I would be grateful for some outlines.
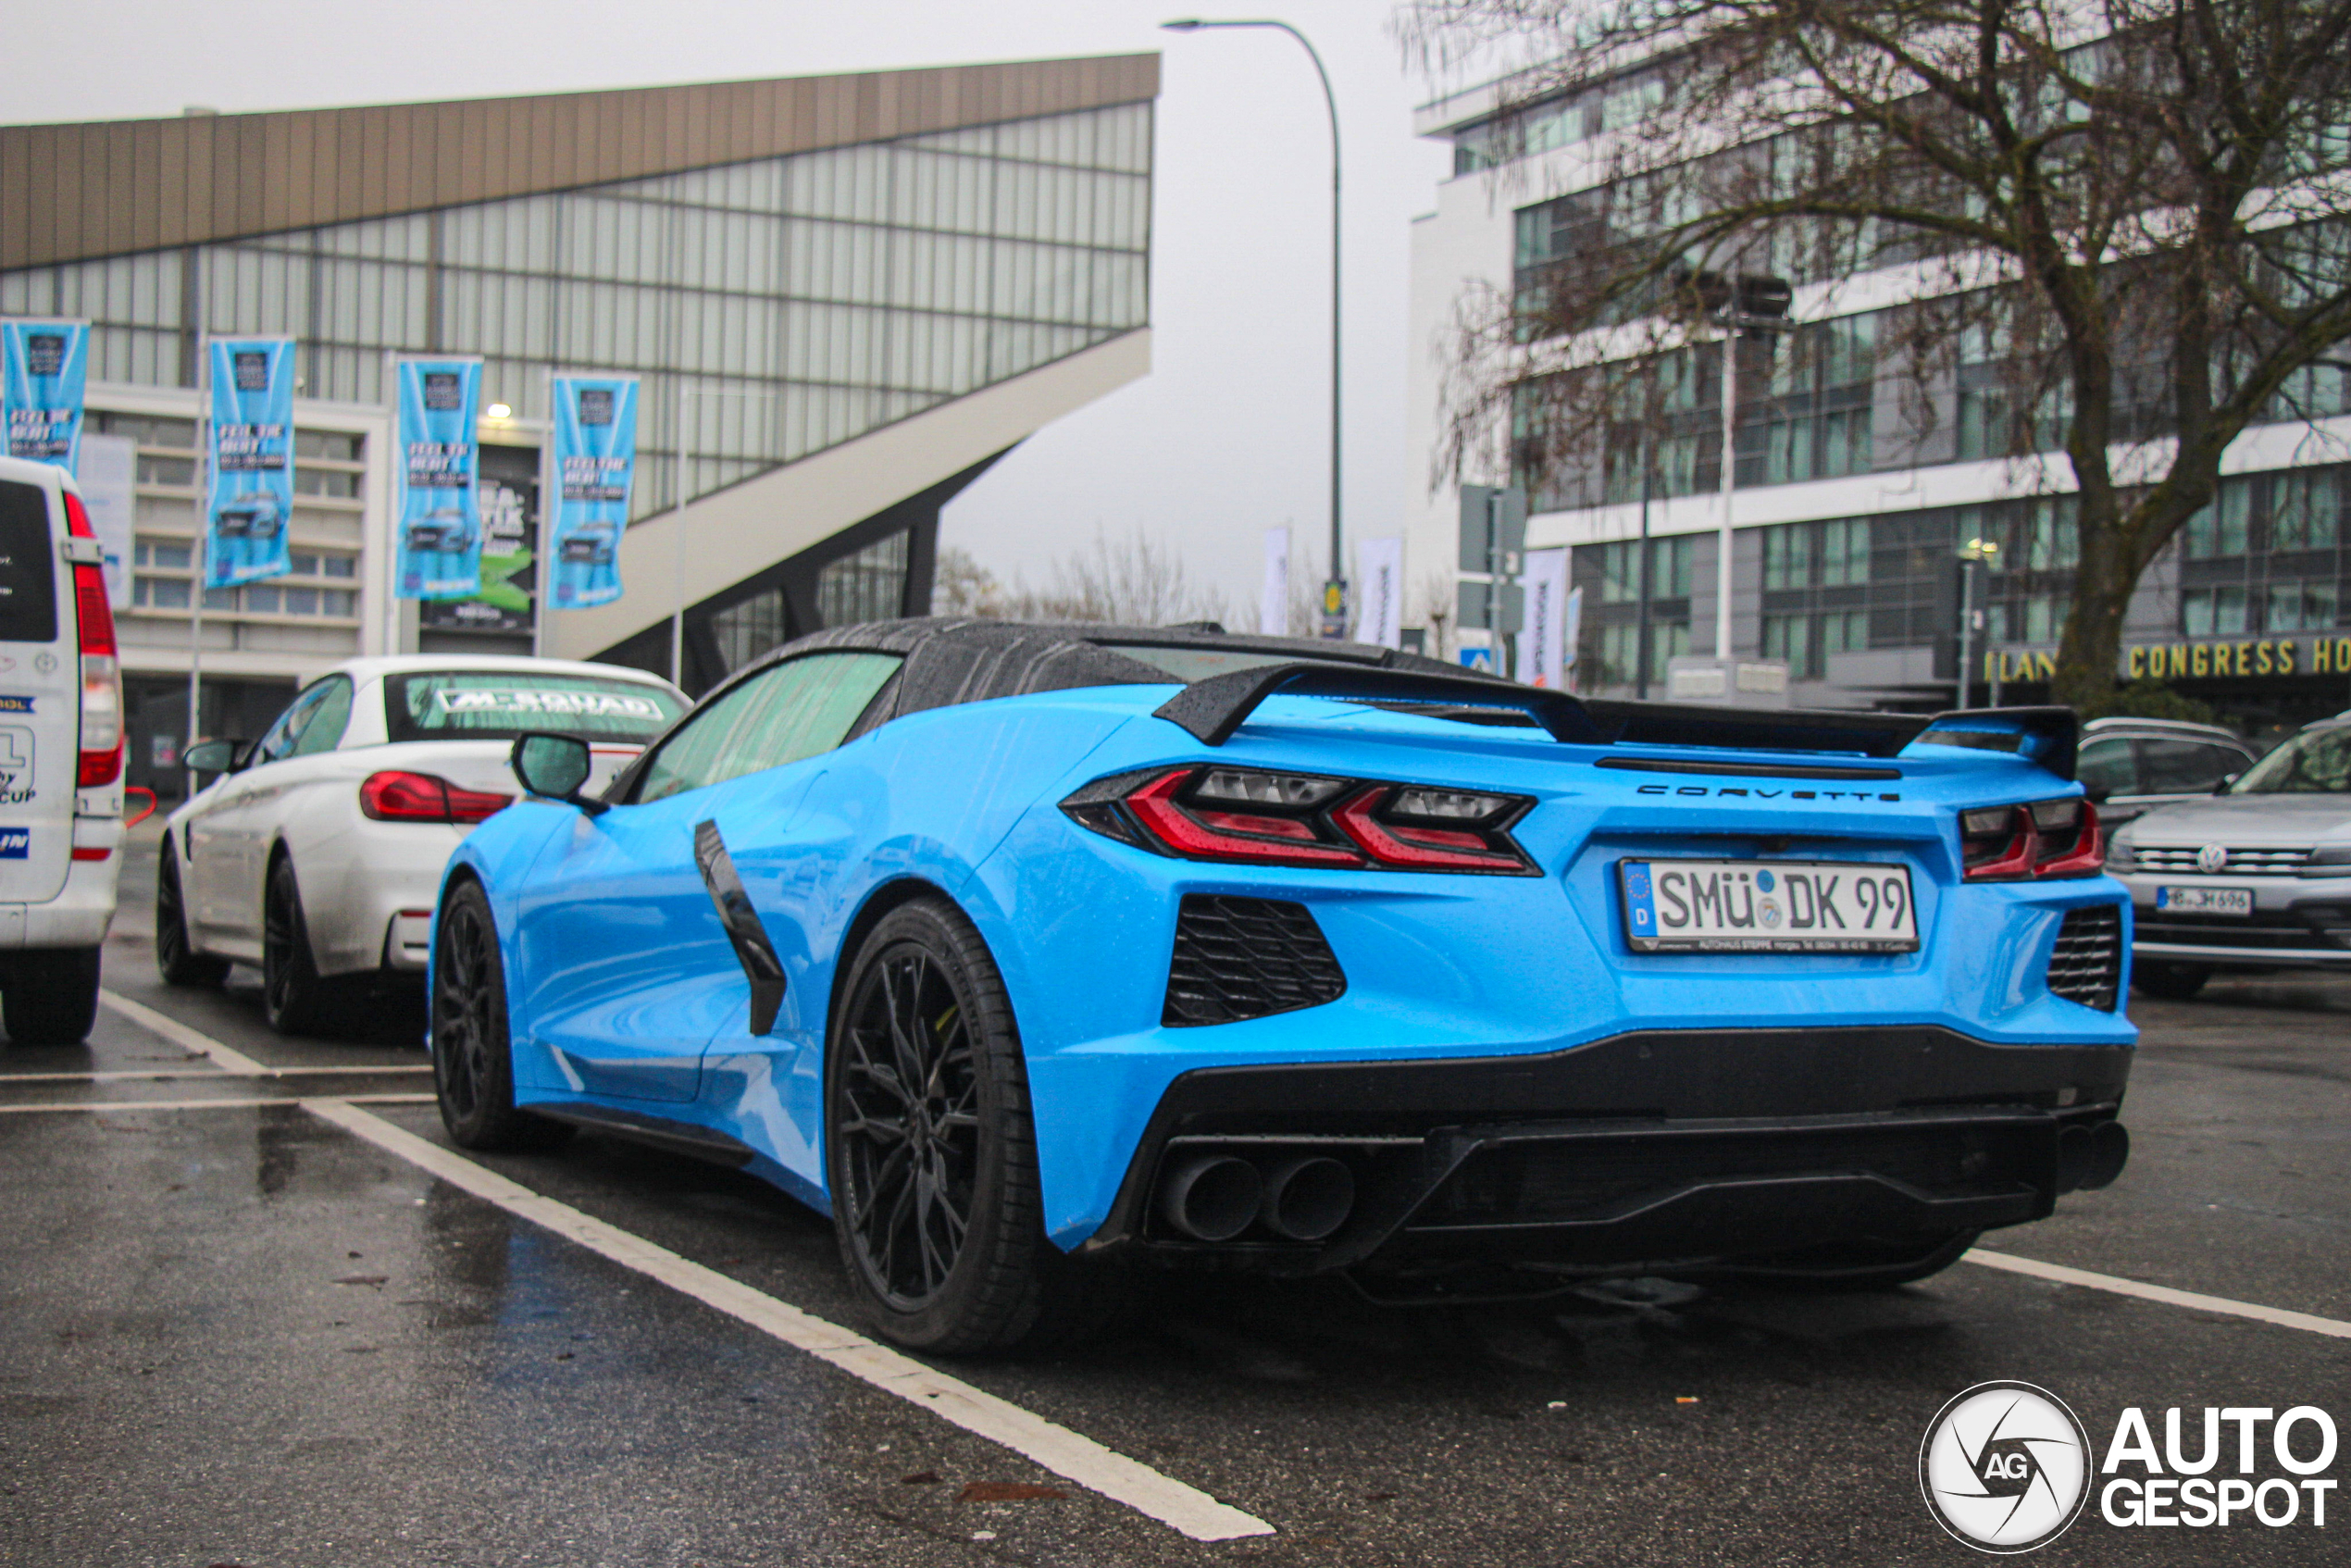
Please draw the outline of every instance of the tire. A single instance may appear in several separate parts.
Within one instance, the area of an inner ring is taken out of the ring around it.
[[[2184,1001],[2195,998],[2212,976],[2212,966],[2208,964],[2150,961],[2142,961],[2133,964],[2132,988],[2148,996],[2163,1000]]]
[[[466,879],[450,890],[436,926],[429,1028],[436,1098],[445,1129],[459,1147],[483,1151],[527,1152],[550,1151],[569,1140],[573,1128],[516,1108],[504,972],[492,911],[479,884]]]
[[[348,1025],[347,986],[320,976],[316,967],[292,857],[280,853],[272,864],[265,890],[263,930],[263,999],[265,1020],[277,1034],[294,1036],[339,1036]]]
[[[187,931],[182,888],[176,852],[168,835],[162,841],[155,907],[155,949],[160,976],[167,985],[188,988],[217,988],[223,983],[231,965],[228,960],[198,954],[193,950]]]
[[[8,966],[4,992],[0,992],[0,1019],[12,1045],[78,1045],[86,1039],[95,1022],[101,971],[101,949],[95,948],[27,952],[15,956]]]
[[[828,1033],[826,1089],[827,1167],[842,1263],[882,1335],[908,1348],[946,1354],[1038,1350],[1097,1331],[1117,1311],[1122,1279],[1071,1262],[1044,1235],[1033,1125],[1016,1026],[999,972],[975,927],[945,900],[922,898],[885,915],[858,950]],[[910,1098],[902,1086],[909,1076],[922,1077],[924,1092]]]

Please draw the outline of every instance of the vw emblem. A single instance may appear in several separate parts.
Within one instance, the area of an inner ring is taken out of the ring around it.
[[[2230,857],[2228,848],[2217,845],[2205,845],[2197,851],[2196,863],[2199,871],[2208,875],[2220,873],[2226,869]]]

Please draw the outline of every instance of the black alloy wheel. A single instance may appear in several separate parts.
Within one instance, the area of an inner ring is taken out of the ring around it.
[[[333,1035],[344,1026],[343,994],[346,989],[320,975],[317,969],[302,908],[298,883],[291,855],[280,854],[273,861],[266,887],[263,914],[263,998],[265,1020],[275,1032],[287,1035]]]
[[[836,1227],[845,1264],[886,1337],[911,1347],[944,1353],[984,1352],[1064,1340],[1099,1326],[1114,1304],[1113,1282],[1071,1263],[1045,1237],[1026,1076],[1011,1009],[998,971],[976,930],[947,902],[925,897],[884,915],[861,947],[832,1026],[827,1061],[827,1157]]]
[[[570,1139],[572,1127],[516,1109],[504,973],[492,911],[479,884],[466,879],[451,890],[437,924],[429,1028],[436,1095],[443,1125],[459,1146],[484,1151],[534,1151],[554,1149]]]
[[[161,841],[155,923],[155,948],[158,968],[165,984],[176,987],[217,988],[224,981],[231,964],[227,960],[195,953],[189,937],[178,857],[171,840],[168,836]]]

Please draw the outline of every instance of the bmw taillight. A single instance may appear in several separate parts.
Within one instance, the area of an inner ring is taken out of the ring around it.
[[[468,824],[479,823],[512,803],[512,795],[467,790],[432,775],[399,770],[385,770],[370,775],[359,788],[362,814],[374,820]]]
[[[1158,768],[1099,780],[1064,800],[1061,807],[1074,820],[1098,833],[1145,849],[1183,858],[1250,865],[1525,875],[1537,870],[1508,831],[1534,803],[1525,796],[1362,779],[1213,766]]]
[[[1960,815],[1963,875],[1968,880],[1998,880],[2092,876],[2104,869],[2104,846],[2096,806],[2084,799],[2066,798],[2017,805],[1968,810]]]
[[[122,704],[116,631],[102,565],[77,561],[72,566],[79,632],[80,728],[77,788],[97,788],[114,784],[121,775],[123,748]],[[69,538],[94,539],[94,534],[81,499],[68,490],[64,496]]]

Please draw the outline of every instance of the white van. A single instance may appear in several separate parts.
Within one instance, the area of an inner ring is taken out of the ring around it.
[[[79,1043],[95,1021],[102,947],[114,915],[122,834],[123,725],[115,629],[103,575],[101,548],[70,479],[55,466],[0,456],[0,1021],[15,1044]]]

